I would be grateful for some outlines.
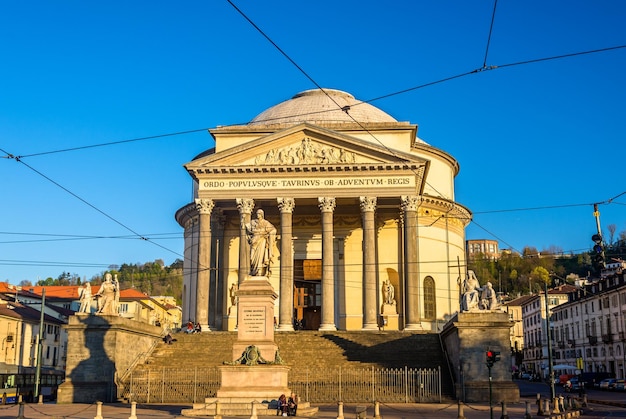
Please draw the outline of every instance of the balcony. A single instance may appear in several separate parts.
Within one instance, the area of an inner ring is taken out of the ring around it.
[[[613,341],[612,336],[612,334],[608,333],[610,334],[604,334],[602,335],[602,339],[603,343],[611,343]]]
[[[590,336],[592,335],[588,336],[589,344],[592,345],[596,345],[597,343],[597,337],[595,336]]]
[[[570,339],[567,341],[570,348],[574,348],[576,345],[575,341],[574,339]]]

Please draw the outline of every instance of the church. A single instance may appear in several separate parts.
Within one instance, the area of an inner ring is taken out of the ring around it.
[[[330,89],[316,89],[302,92],[260,113],[246,125],[221,126],[208,130],[216,144],[184,165],[194,184],[194,200],[177,211],[174,217],[184,230],[184,264],[183,319],[199,323],[204,331],[232,331],[237,329],[237,289],[250,273],[250,247],[245,228],[260,212],[275,229],[275,240],[268,241],[273,262],[265,273],[275,292],[274,320],[276,330],[364,331],[375,330],[437,331],[459,309],[460,279],[466,276],[465,229],[472,217],[470,210],[455,201],[454,181],[460,164],[449,154],[424,142],[417,135],[417,125],[398,121],[381,109],[359,100],[347,92]]]

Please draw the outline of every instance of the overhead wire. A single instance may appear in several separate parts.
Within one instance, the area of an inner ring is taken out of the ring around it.
[[[357,106],[364,103],[368,103],[436,84],[463,77],[483,71],[538,62],[565,58],[582,55],[603,52],[617,49],[626,48],[626,45],[612,47],[536,59],[523,61],[495,66],[486,66],[495,17],[497,0],[495,0],[487,44],[483,63],[483,67],[467,72],[403,90],[357,103],[351,106]],[[83,146],[17,156],[7,153],[3,150],[7,155],[2,157],[15,159],[64,190],[124,228],[132,232],[136,237],[146,241],[151,241],[129,227],[115,219],[59,184],[23,162],[23,158],[36,156],[112,145],[194,133],[208,130],[208,128],[201,129],[189,130],[119,141]],[[320,90],[325,91],[322,87],[251,20],[231,1],[226,0],[254,27],[287,59]],[[349,114],[349,109],[345,109],[335,102],[339,109],[344,111],[358,124],[383,146],[393,153],[393,150],[389,150],[384,144]],[[493,212],[518,211],[523,209],[504,210],[475,212],[473,214],[483,214]],[[180,256],[178,253],[157,244],[165,250]],[[429,185],[434,190],[442,196],[433,186]],[[542,209],[539,207],[531,209]]]

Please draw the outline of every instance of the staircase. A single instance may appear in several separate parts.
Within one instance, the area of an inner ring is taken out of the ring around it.
[[[441,368],[443,395],[453,395],[453,388],[447,364],[437,334],[399,332],[395,331],[364,332],[346,331],[326,332],[314,331],[275,332],[275,341],[279,347],[280,355],[284,363],[291,367],[290,376],[308,371],[309,377],[314,378],[315,371],[336,368],[372,367],[386,369],[432,369]],[[170,345],[159,343],[144,365],[138,365],[135,371],[146,369],[156,372],[164,368],[183,367],[187,368],[202,367],[215,367],[223,365],[224,361],[233,361],[232,346],[237,338],[237,333],[220,331],[195,334],[178,333],[173,336],[177,341]],[[274,354],[262,354],[269,361],[274,360]]]

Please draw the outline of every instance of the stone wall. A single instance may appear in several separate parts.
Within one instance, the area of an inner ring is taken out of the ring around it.
[[[457,313],[443,328],[441,335],[451,366],[452,372],[455,378],[455,388],[457,399],[468,402],[482,402],[489,401],[489,370],[486,364],[486,351],[490,350],[500,352],[500,361],[496,362],[491,369],[492,399],[494,403],[503,401],[510,402],[519,402],[519,387],[512,381],[511,367],[510,330],[512,323],[509,319],[508,312],[483,311]]]
[[[67,325],[68,337],[66,380],[59,386],[57,403],[92,403],[96,401],[112,402],[117,400],[117,390],[116,379],[122,376],[140,359],[151,351],[156,343],[162,336],[162,328],[116,316],[76,315],[70,317]]]

